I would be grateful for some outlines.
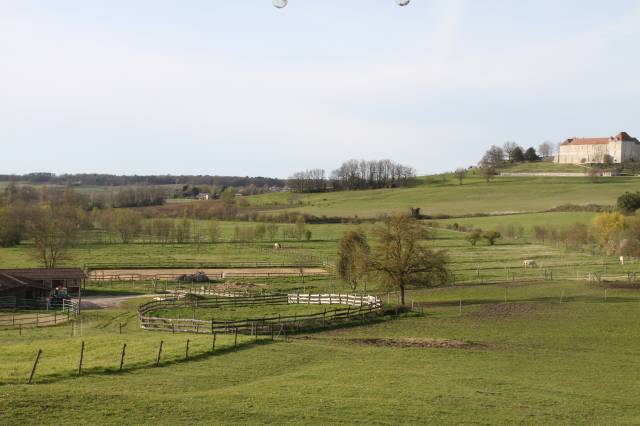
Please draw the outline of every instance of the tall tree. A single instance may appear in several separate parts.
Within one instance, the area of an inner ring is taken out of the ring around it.
[[[360,282],[364,278],[368,272],[370,249],[366,236],[361,230],[355,230],[344,233],[339,243],[338,250],[337,272],[340,278],[349,284],[352,292],[355,293]],[[364,289],[366,292],[366,282]]]
[[[541,144],[540,145],[538,149],[539,154],[544,158],[548,157],[552,157],[554,148],[551,142],[546,141]]]
[[[516,162],[517,163],[525,161],[525,156],[523,151],[521,147],[517,146],[512,153],[512,162]]]
[[[68,250],[75,241],[79,232],[79,225],[75,220],[75,216],[69,213],[63,208],[55,208],[50,205],[44,205],[34,210],[28,220],[27,225],[28,232],[33,241],[33,256],[46,268],[56,268],[60,261],[68,257]]]
[[[540,159],[535,150],[533,147],[530,147],[525,151],[524,156],[526,161],[532,162],[539,161]]]
[[[485,153],[479,163],[480,166],[490,166],[495,167],[501,164],[504,160],[504,153],[503,149],[493,144]]]
[[[142,217],[139,212],[127,209],[114,209],[112,226],[119,235],[123,243],[129,243],[141,232]]]
[[[384,225],[375,230],[375,235],[378,243],[374,248],[370,261],[371,269],[379,274],[386,284],[400,291],[401,303],[405,304],[405,291],[408,286],[425,287],[435,286],[448,281],[447,257],[445,251],[429,249],[423,245],[423,241],[429,237],[428,232],[420,222],[405,215],[394,215],[386,220]]]
[[[511,141],[508,141],[504,143],[502,148],[507,157],[507,159],[510,163],[513,159],[512,155],[514,150],[519,147],[515,142]]]

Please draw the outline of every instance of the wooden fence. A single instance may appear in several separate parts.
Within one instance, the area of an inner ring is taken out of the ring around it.
[[[210,280],[220,280],[238,278],[242,279],[247,278],[269,278],[311,276],[326,276],[331,274],[325,271],[321,272],[310,272],[300,273],[299,271],[281,272],[249,271],[227,271],[216,273],[205,273]],[[118,274],[112,274],[96,271],[92,271],[89,275],[89,280],[95,282],[128,281],[175,281],[186,273],[175,273],[167,274],[163,273],[149,274],[138,273]]]
[[[146,303],[140,306],[138,311],[140,327],[145,330],[207,334],[218,332],[223,333],[238,333],[255,335],[279,333],[313,327],[325,327],[331,323],[340,320],[365,319],[372,315],[378,315],[382,307],[382,303],[380,299],[374,296],[339,294],[312,295],[308,294],[271,294],[245,297],[220,298],[179,302],[175,300],[167,301],[158,300]],[[247,306],[267,304],[298,304],[328,304],[347,306],[312,314],[265,317],[226,321],[168,318],[156,317],[151,315],[153,311],[160,309],[168,309],[180,307],[201,308],[221,308],[235,306]]]
[[[77,316],[79,307],[78,302],[65,300],[62,304],[52,304],[47,300],[42,300],[20,299],[13,297],[8,297],[4,298],[0,298],[0,329],[31,327],[37,327],[54,325],[68,321],[73,317]]]

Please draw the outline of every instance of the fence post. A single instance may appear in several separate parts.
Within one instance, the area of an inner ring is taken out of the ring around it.
[[[42,353],[42,351],[40,348],[37,353],[37,355],[29,377],[28,384],[31,384],[37,367],[38,363]]]
[[[189,360],[189,349],[190,341],[188,338],[186,342],[185,359]]]
[[[82,341],[78,368],[78,375],[79,377],[82,373],[82,369],[84,352],[85,343],[86,342]]]
[[[156,367],[158,367],[161,359],[161,357],[163,346],[163,340],[161,340],[158,351],[157,356],[156,363]]]
[[[128,344],[124,343],[123,346],[121,354],[120,364],[119,371],[122,371],[123,369],[124,362],[126,349],[127,345]]]
[[[213,331],[212,346],[212,352],[215,351],[216,339],[217,336],[216,331]]]
[[[237,329],[237,325],[235,328],[234,337],[234,347],[237,347],[238,327]]]

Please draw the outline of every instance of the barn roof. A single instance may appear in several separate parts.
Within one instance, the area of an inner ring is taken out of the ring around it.
[[[46,269],[43,268],[39,269],[0,269],[0,275],[9,275],[16,278],[36,281],[47,280],[78,280],[86,278],[86,276],[83,270],[79,268],[64,268]]]
[[[45,288],[43,284],[29,279],[17,277],[6,273],[0,272],[0,291],[10,290],[16,288],[24,287]]]

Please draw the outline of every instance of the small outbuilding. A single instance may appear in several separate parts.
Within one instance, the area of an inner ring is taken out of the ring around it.
[[[56,287],[65,287],[70,294],[79,293],[86,276],[83,270],[79,268],[57,268],[53,269],[0,269],[0,297],[14,297],[22,299],[42,299],[50,297]]]

